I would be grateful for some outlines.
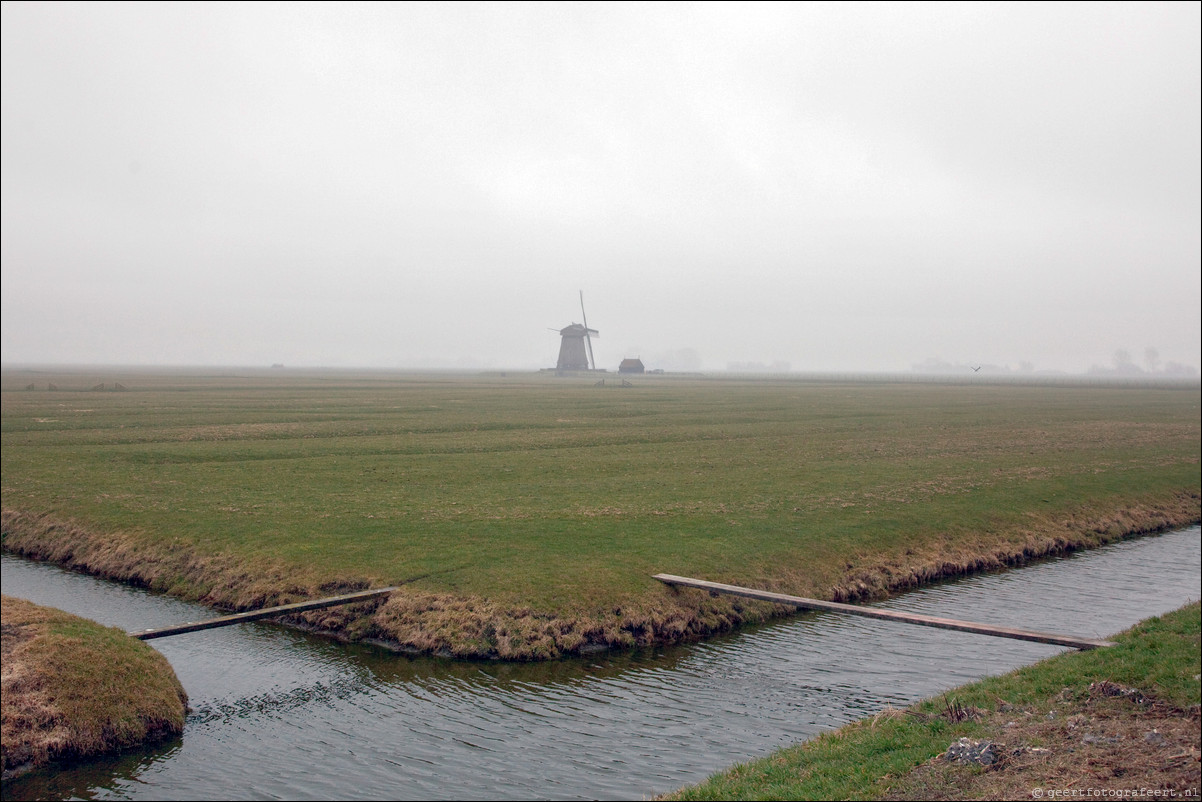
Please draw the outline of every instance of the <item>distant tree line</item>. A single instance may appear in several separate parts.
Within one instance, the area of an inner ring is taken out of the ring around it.
[[[1087,372],[1091,375],[1126,376],[1158,376],[1187,378],[1197,375],[1194,367],[1173,361],[1161,362],[1158,350],[1152,346],[1144,349],[1144,362],[1142,366],[1135,362],[1130,352],[1121,348],[1116,350],[1112,356],[1113,366],[1093,365]]]

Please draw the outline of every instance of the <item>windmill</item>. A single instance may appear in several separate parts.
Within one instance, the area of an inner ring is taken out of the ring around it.
[[[598,331],[588,327],[583,302],[583,294],[580,290],[580,295],[583,324],[573,323],[559,330],[561,337],[561,344],[556,371],[580,371],[595,370],[591,342],[591,337],[599,335]]]

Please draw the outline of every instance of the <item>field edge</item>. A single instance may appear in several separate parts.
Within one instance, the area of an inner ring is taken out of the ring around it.
[[[539,610],[480,597],[402,588],[386,599],[291,616],[283,622],[344,641],[365,641],[399,652],[468,659],[538,660],[585,654],[604,650],[691,642],[731,631],[737,627],[795,613],[793,608],[654,584],[647,594],[610,609],[585,611]],[[283,562],[251,573],[232,555],[204,555],[178,542],[162,542],[130,532],[96,532],[76,522],[36,513],[5,508],[0,513],[0,534],[5,552],[198,602],[221,611],[242,611],[369,588],[381,584],[366,576],[305,584],[297,581],[297,572]],[[840,581],[826,589],[803,588],[802,594],[842,602],[876,599],[946,579],[1022,565],[1028,562],[1198,523],[1202,518],[1202,504],[1198,491],[1183,490],[1145,505],[1028,524],[1021,532],[1000,533],[987,548],[958,552],[936,559],[881,553],[846,568]],[[782,576],[770,590],[796,593],[795,577]]]

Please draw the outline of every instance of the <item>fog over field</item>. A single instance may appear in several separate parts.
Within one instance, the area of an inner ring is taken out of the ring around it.
[[[2,8],[2,272],[0,360],[6,363],[65,363],[531,369],[555,365],[561,328],[580,320],[582,290],[598,366],[614,370],[625,356],[668,370],[909,371],[1094,371],[1194,375],[1202,361],[1200,131],[1202,8],[1198,3],[878,4],[162,4],[5,2]]]

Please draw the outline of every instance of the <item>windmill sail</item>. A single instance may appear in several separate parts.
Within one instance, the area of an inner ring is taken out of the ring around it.
[[[583,293],[581,289],[579,292],[582,311],[582,318],[585,331],[585,336],[588,348],[589,361],[591,365],[591,369],[595,371],[595,361],[591,344],[591,338],[589,334],[590,330],[587,325],[587,317],[584,309],[583,298]]]

